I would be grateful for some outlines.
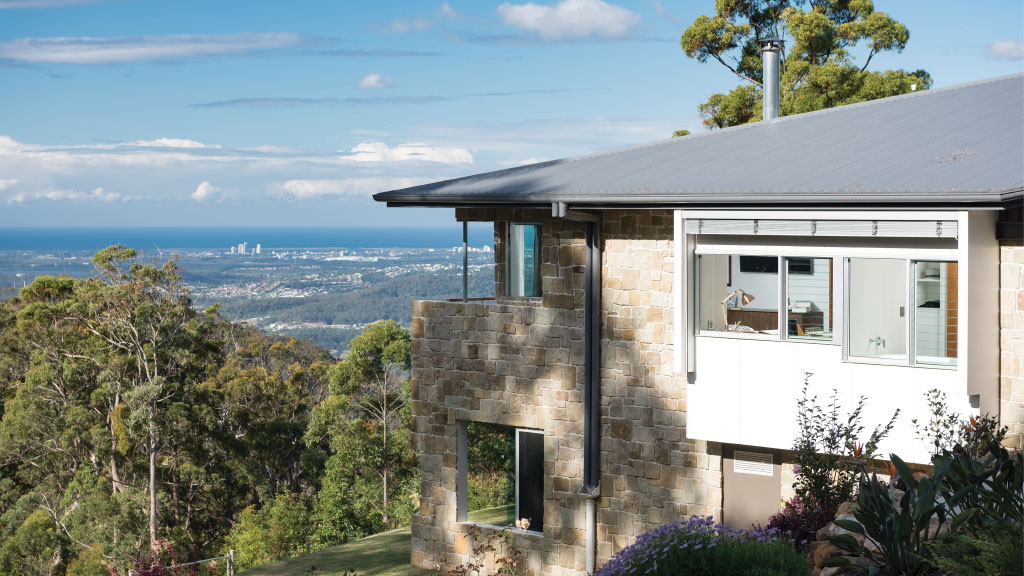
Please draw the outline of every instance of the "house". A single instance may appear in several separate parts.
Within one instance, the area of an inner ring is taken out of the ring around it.
[[[421,452],[422,485],[419,514],[413,518],[413,564],[456,566],[467,559],[470,522],[467,491],[468,429],[475,421],[514,428],[517,441],[516,517],[531,517],[531,526],[517,535],[530,574],[581,574],[594,569],[646,530],[693,514],[710,515],[740,527],[776,511],[794,477],[787,450],[795,435],[796,402],[805,381],[822,398],[837,390],[845,408],[866,395],[865,424],[884,424],[898,407],[902,413],[880,452],[927,463],[930,451],[915,435],[911,418],[927,419],[925,391],[941,389],[960,414],[990,413],[1009,426],[1017,449],[1024,433],[1024,250],[1021,221],[1024,184],[1024,75],[1014,75],[761,122],[598,154],[525,166],[377,194],[389,206],[453,207],[458,222],[494,222],[495,298],[485,302],[414,302],[413,307],[413,404],[415,445]]]

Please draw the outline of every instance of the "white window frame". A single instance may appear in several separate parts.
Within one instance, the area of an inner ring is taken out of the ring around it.
[[[917,289],[916,274],[917,264],[923,262],[956,263],[959,270],[960,264],[957,258],[898,257],[874,256],[878,259],[905,260],[906,287],[904,295],[905,309],[904,320],[906,333],[905,338],[906,358],[902,360],[854,356],[850,356],[850,262],[852,258],[867,259],[871,257],[859,256],[845,256],[843,260],[843,288],[844,292],[843,321],[844,330],[842,339],[843,353],[843,361],[849,363],[903,366],[918,368],[948,370],[957,370],[960,363],[960,342],[958,334],[956,362],[949,364],[922,364],[917,362],[916,335],[916,303]],[[960,295],[958,289],[956,302],[960,307]]]
[[[696,336],[704,337],[744,339],[776,342],[781,341],[793,341],[803,344],[826,345],[839,345],[838,332],[835,328],[835,319],[833,319],[834,330],[829,340],[821,339],[802,338],[790,339],[788,333],[788,261],[792,259],[831,260],[833,270],[837,270],[835,258],[823,256],[808,256],[798,253],[787,255],[774,254],[778,258],[777,286],[778,300],[776,304],[778,334],[767,334],[743,332],[719,331],[705,330],[699,324],[701,320],[700,282],[702,281],[701,268],[701,256],[769,256],[773,254],[752,254],[745,250],[727,253],[697,251],[695,260],[696,266],[694,293]],[[834,311],[836,302],[834,284],[833,280],[833,291],[829,295]],[[844,282],[847,276],[843,275]]]

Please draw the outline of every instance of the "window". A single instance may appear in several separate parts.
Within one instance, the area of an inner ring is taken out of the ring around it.
[[[527,224],[509,223],[508,228],[507,247],[507,270],[506,295],[516,297],[537,297],[541,295],[540,286],[540,266],[541,226],[534,224]]]
[[[501,425],[468,421],[465,425],[465,445],[460,447],[460,459],[466,463],[464,484],[460,478],[460,490],[465,490],[465,496],[459,497],[460,519],[472,522],[502,527],[514,527],[519,519],[529,519],[529,531],[543,532],[544,437],[542,432]]]
[[[779,285],[778,278],[778,257],[763,257],[732,255],[700,255],[699,260],[699,307],[699,324],[701,331],[758,334],[778,334]]]
[[[849,263],[849,317],[848,356],[899,361],[907,360],[906,340],[907,326],[906,318],[907,292],[906,260],[896,259],[850,258]]]
[[[915,294],[915,322],[914,334],[916,363],[922,364],[955,366],[957,357],[957,341],[958,303],[957,298],[958,266],[956,262],[922,262],[914,262]]]
[[[958,341],[958,266],[956,262],[910,261],[899,259],[850,258],[849,263],[849,316],[848,357],[879,359],[914,365],[956,366]],[[908,283],[908,266],[914,282]]]
[[[802,339],[828,341],[832,341],[833,316],[832,293],[833,279],[832,258],[790,258],[786,260],[787,278],[787,337],[791,339]]]

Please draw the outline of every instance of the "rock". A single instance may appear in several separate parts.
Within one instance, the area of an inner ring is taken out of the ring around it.
[[[864,538],[862,535],[855,533],[835,525],[834,523],[830,523],[817,531],[815,535],[816,540],[822,541],[827,540],[829,536],[832,536],[844,534],[850,534],[859,542],[863,542]],[[848,514],[844,514],[837,517],[836,519],[848,520],[856,522],[856,518]]]
[[[809,549],[809,557],[810,561],[813,566],[821,566],[822,562],[829,557],[843,555],[843,551],[838,548],[829,542],[825,541],[810,542]]]
[[[842,516],[847,515],[851,515],[852,517],[853,511],[857,505],[855,502],[844,502],[838,506],[835,518],[838,519]]]
[[[820,573],[820,576],[835,576],[839,575],[848,576],[863,575],[868,574],[868,571],[864,568],[857,566],[845,566],[843,567],[831,567],[823,568]]]

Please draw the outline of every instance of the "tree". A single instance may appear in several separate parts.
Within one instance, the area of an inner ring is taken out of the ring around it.
[[[875,11],[873,0],[718,0],[713,16],[702,15],[682,34],[681,45],[684,54],[703,63],[713,59],[745,82],[725,94],[715,93],[698,108],[704,124],[709,129],[740,125],[761,119],[762,67],[758,41],[770,37],[784,38],[787,45],[780,58],[781,73],[780,112],[784,116],[892,96],[929,88],[933,82],[926,71],[889,70],[878,72],[866,70],[874,56],[883,52],[902,52],[909,39],[909,32],[904,25],[882,12]],[[857,46],[865,53],[862,64],[856,63],[853,52]]]
[[[408,371],[411,364],[411,339],[408,331],[395,322],[388,320],[368,325],[361,335],[352,340],[348,356],[331,370],[331,395],[316,408],[307,435],[307,442],[315,443],[329,437],[333,455],[328,462],[325,478],[346,478],[350,504],[377,517],[384,527],[394,526],[394,513],[401,500],[396,503],[394,495],[415,473],[415,453],[411,450]]]

